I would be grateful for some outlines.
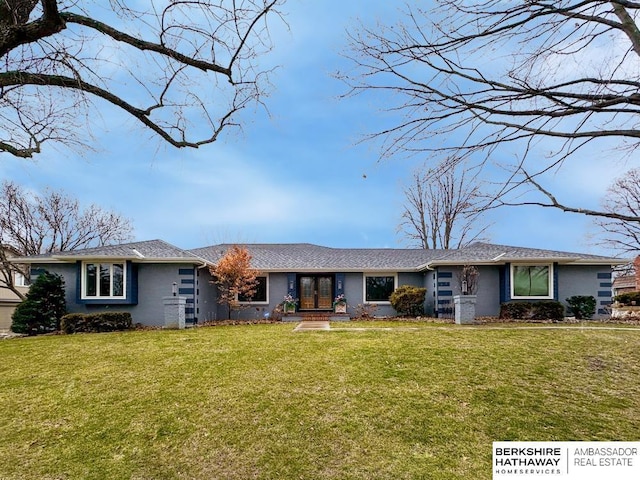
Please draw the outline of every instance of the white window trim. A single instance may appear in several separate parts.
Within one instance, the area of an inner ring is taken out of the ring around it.
[[[553,299],[554,285],[554,267],[553,263],[512,263],[510,266],[510,293],[511,299],[518,300],[539,299],[543,300]],[[514,267],[545,267],[545,266],[549,268],[548,285],[548,289],[549,295],[545,296],[516,296],[514,293]]]
[[[363,274],[363,289],[362,298],[364,304],[390,305],[390,301],[376,300],[367,300],[367,294],[366,290],[367,286],[367,282],[366,281],[367,277],[394,277],[394,286],[393,290],[398,289],[398,277],[397,273],[381,272],[367,272]]]
[[[82,261],[81,272],[81,300],[106,300],[115,299],[119,300],[126,299],[128,278],[127,271],[127,262],[123,260],[116,260],[104,261],[94,260]],[[122,264],[123,268],[123,295],[119,296],[99,296],[99,270],[98,268],[96,279],[97,279],[96,292],[96,296],[90,296],[86,295],[86,264],[93,264],[95,265],[106,264],[110,265],[110,291],[113,291],[113,264]]]
[[[240,305],[269,305],[269,299],[270,293],[269,289],[270,279],[269,274],[266,274],[262,275],[257,275],[257,277],[266,277],[266,301],[238,301],[237,294],[236,297],[236,302],[237,300]]]

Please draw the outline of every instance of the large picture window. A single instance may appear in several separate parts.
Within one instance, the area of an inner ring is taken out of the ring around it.
[[[388,302],[391,295],[396,287],[396,277],[392,275],[365,275],[365,302]]]
[[[90,299],[124,298],[126,281],[124,263],[84,263],[82,272],[83,298]]]
[[[553,276],[552,265],[511,265],[511,276],[512,298],[543,298],[547,299],[553,297]]]
[[[244,303],[268,303],[268,298],[267,294],[268,288],[268,281],[266,276],[256,276],[257,283],[256,288],[256,293],[250,298],[243,295],[238,295],[238,301]]]

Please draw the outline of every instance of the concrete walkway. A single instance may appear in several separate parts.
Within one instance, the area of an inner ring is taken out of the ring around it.
[[[308,331],[319,330],[330,330],[329,321],[321,320],[304,320],[299,323],[294,330],[294,332]]]

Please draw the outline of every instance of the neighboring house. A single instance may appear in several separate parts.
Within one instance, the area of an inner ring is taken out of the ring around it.
[[[613,297],[624,293],[638,291],[638,287],[637,280],[635,276],[619,276],[614,278],[613,283]]]
[[[458,273],[464,265],[475,265],[479,271],[476,316],[498,316],[501,303],[513,300],[558,300],[564,303],[566,298],[575,295],[592,295],[597,299],[598,315],[606,315],[605,307],[611,303],[612,266],[626,263],[622,260],[601,256],[478,243],[458,250],[392,249],[350,249],[325,247],[309,244],[245,244],[251,254],[253,267],[260,271],[258,292],[252,299],[242,302],[245,308],[233,314],[238,318],[255,319],[271,313],[289,293],[297,300],[300,312],[331,312],[335,296],[343,294],[348,302],[347,314],[354,317],[358,305],[377,305],[376,315],[395,315],[388,297],[398,285],[426,286],[425,314],[434,316],[451,315],[454,295],[460,294]],[[72,312],[88,312],[106,309],[130,311],[135,322],[151,325],[163,325],[163,297],[171,295],[174,288],[177,295],[186,297],[186,321],[191,322],[224,319],[227,308],[217,303],[217,291],[207,267],[217,262],[231,245],[224,244],[184,251],[161,240],[154,240],[23,258],[19,261],[31,264],[33,274],[46,270],[62,275],[65,279],[68,310]]]
[[[0,288],[0,331],[9,330],[12,323],[12,316],[15,309],[21,300],[15,293],[5,288]],[[28,292],[29,287],[24,284],[24,280],[22,276],[18,276],[16,286],[24,295]]]
[[[12,322],[12,316],[17,306],[21,301],[20,297],[10,290],[6,288],[0,288],[0,331],[9,330]],[[22,274],[16,273],[15,272],[13,281],[15,286],[23,295],[27,293],[29,289],[28,283]],[[4,245],[4,255],[8,258],[16,257],[17,253],[13,248]]]
[[[637,256],[633,262],[633,266],[635,271],[635,275],[627,275],[615,277],[613,281],[613,295],[616,296],[623,293],[631,292],[640,291],[640,256]]]

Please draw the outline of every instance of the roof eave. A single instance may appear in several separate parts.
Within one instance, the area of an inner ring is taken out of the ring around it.
[[[368,272],[383,273],[413,273],[419,271],[419,269],[414,267],[386,268],[371,268],[357,267],[353,268],[331,267],[324,267],[308,268],[304,267],[278,268],[270,268],[252,267],[258,270],[267,273],[293,273],[293,272],[301,274],[308,273],[364,273]]]
[[[502,265],[509,263],[553,263],[577,265],[622,265],[628,263],[628,260],[612,258],[590,259],[571,257],[552,257],[510,258],[500,257],[499,259],[485,260],[455,261],[451,260],[433,261],[418,267],[423,270],[428,269],[432,269],[438,266],[451,266],[474,265],[479,266]]]
[[[35,264],[45,264],[49,263],[54,264],[74,263],[78,261],[124,261],[130,261],[134,263],[189,263],[206,265],[208,262],[200,258],[168,257],[153,258],[149,257],[141,258],[137,256],[93,255],[89,256],[77,255],[79,256],[65,255],[64,256],[38,257],[25,257],[12,259],[14,263]]]

